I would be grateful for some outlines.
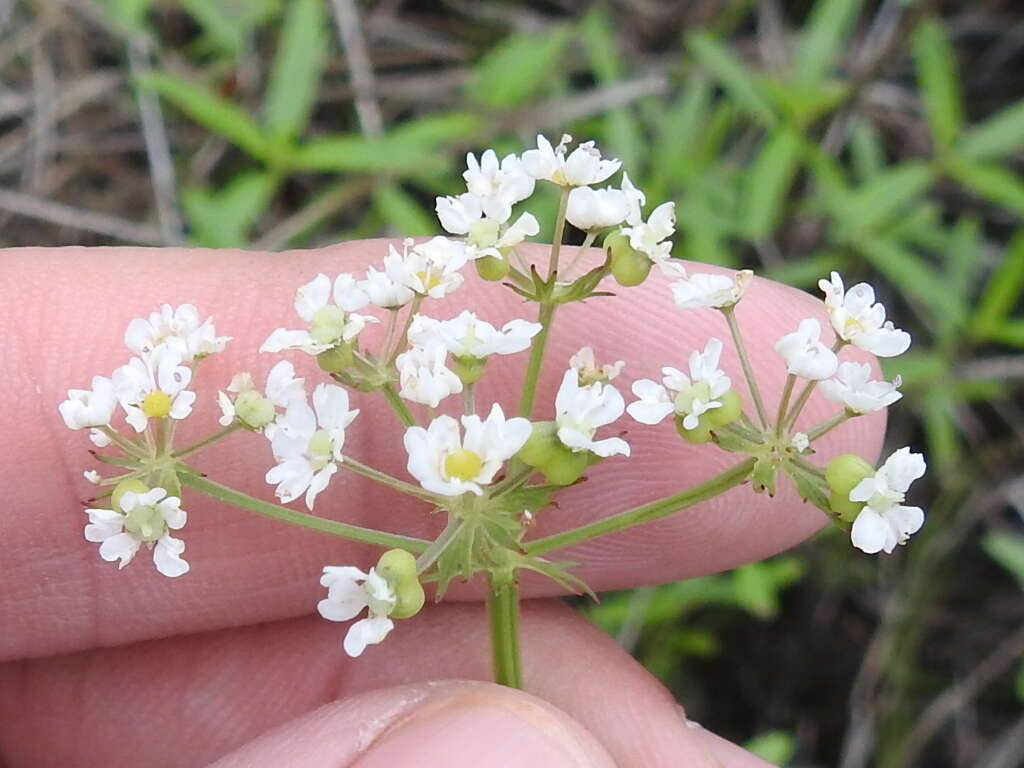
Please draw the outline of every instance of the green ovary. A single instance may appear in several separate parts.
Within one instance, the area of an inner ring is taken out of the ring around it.
[[[150,542],[158,540],[165,534],[167,529],[165,519],[156,506],[137,506],[128,513],[124,522],[124,527],[126,531],[136,536],[143,541]]]
[[[346,323],[345,313],[340,307],[329,305],[318,310],[314,315],[310,324],[309,332],[312,339],[319,344],[331,344],[341,339]]]
[[[316,471],[322,469],[334,460],[333,453],[333,442],[328,431],[321,429],[314,433],[309,442],[307,450],[311,467]]]

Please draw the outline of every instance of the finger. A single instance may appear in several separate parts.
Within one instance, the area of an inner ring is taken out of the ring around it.
[[[269,731],[338,699],[346,706],[331,711],[329,722],[347,722],[356,733],[337,733],[338,744],[369,743],[419,701],[418,694],[394,692],[394,686],[450,679],[489,679],[490,667],[487,621],[477,605],[441,605],[398,625],[386,641],[353,661],[340,650],[343,628],[315,617],[43,659],[0,664],[0,740],[10,767],[121,765],[130,754],[133,763],[155,768],[206,764]],[[525,689],[573,719],[597,739],[619,768],[675,768],[679,766],[755,766],[742,751],[722,752],[705,731],[690,726],[671,695],[611,639],[563,605],[527,601],[521,618]],[[387,706],[363,710],[358,697],[377,691],[396,708],[390,717]],[[292,730],[264,747],[296,741],[302,730]],[[421,685],[409,691],[430,691]]]
[[[118,249],[32,249],[7,252],[0,301],[5,310],[0,359],[14,361],[14,401],[0,411],[0,456],[9,493],[0,520],[4,541],[4,579],[0,589],[0,623],[9,628],[0,639],[0,658],[47,654],[305,614],[319,595],[317,577],[323,564],[372,564],[376,550],[277,523],[186,493],[189,524],[182,534],[193,570],[185,577],[169,582],[141,560],[122,572],[99,559],[94,545],[84,542],[81,498],[93,490],[79,479],[87,460],[85,435],[65,430],[55,408],[70,386],[86,386],[94,374],[107,374],[129,356],[118,346],[128,319],[151,312],[161,301],[192,302],[215,316],[219,332],[236,337],[225,352],[205,362],[198,376],[199,406],[179,431],[183,444],[216,429],[214,394],[238,369],[264,373],[278,358],[254,353],[273,327],[296,325],[291,303],[296,287],[319,272],[354,271],[383,257],[384,241],[372,241],[277,255],[230,251]],[[576,573],[597,590],[657,582],[726,568],[782,550],[820,528],[825,518],[784,484],[775,500],[739,488],[682,514],[558,554],[582,564]],[[617,381],[625,393],[632,379],[657,376],[663,364],[683,366],[691,349],[703,347],[709,336],[729,337],[717,312],[676,310],[664,279],[657,275],[621,299],[596,299],[559,310],[535,410],[538,418],[550,418],[555,388],[570,354],[583,344],[594,345],[600,358],[628,360],[627,374]],[[537,535],[571,527],[680,490],[734,464],[738,458],[710,446],[691,446],[679,439],[670,423],[645,428],[625,419],[607,430],[627,429],[634,456],[610,459],[590,471],[591,479],[558,495],[559,508],[542,513]],[[738,311],[767,401],[775,402],[785,376],[771,345],[806,315],[823,317],[820,301],[769,281],[754,281]],[[317,514],[412,535],[432,536],[441,522],[427,514],[427,508],[340,470],[317,504]],[[345,449],[355,457],[406,478],[401,430],[378,396],[356,394],[360,415],[349,431]],[[216,480],[266,499],[273,496],[261,478],[272,462],[268,443],[258,435],[236,433],[195,462]],[[427,303],[423,311],[450,317],[468,304],[492,321],[528,314],[531,308],[501,286],[470,279],[451,301]],[[480,386],[479,403],[498,401],[513,412],[525,360],[521,355],[495,359]],[[821,441],[821,455],[850,450],[873,458],[880,442],[885,417],[863,417]],[[814,423],[833,411],[829,403],[812,397],[804,421]],[[553,594],[559,589],[548,581],[526,581],[528,594]],[[296,353],[292,358],[312,383],[319,377],[310,359]],[[728,350],[722,365],[737,384],[743,380],[734,354]],[[60,616],[62,632],[50,631],[53,616]]]

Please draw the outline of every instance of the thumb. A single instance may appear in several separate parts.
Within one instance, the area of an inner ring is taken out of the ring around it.
[[[457,768],[500,766],[507,768],[546,766],[553,768],[615,768],[615,763],[602,745],[574,719],[547,702],[523,692],[481,682],[451,680],[390,688],[355,696],[322,707],[269,732],[213,764],[212,768],[253,768],[287,765],[293,768],[367,768],[407,766]]]

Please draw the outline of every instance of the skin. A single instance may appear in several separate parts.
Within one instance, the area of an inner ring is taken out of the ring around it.
[[[290,306],[296,287],[320,272],[358,271],[385,255],[384,241],[365,241],[285,254],[167,249],[18,249],[0,253],[0,360],[6,361],[7,401],[0,413],[4,505],[0,505],[0,628],[0,763],[9,766],[278,766],[490,766],[757,766],[765,763],[688,721],[670,694],[613,642],[556,600],[557,585],[524,577],[523,646],[525,693],[490,684],[487,630],[478,584],[460,585],[354,661],[339,649],[346,628],[312,615],[323,592],[317,581],[324,564],[372,566],[380,550],[269,521],[185,491],[188,525],[181,533],[192,572],[174,581],[158,575],[144,550],[125,571],[103,561],[83,536],[83,503],[93,492],[80,473],[101,466],[89,458],[87,434],[65,429],[56,409],[69,387],[87,387],[93,374],[107,375],[130,355],[119,343],[128,321],[166,303],[190,302],[216,318],[218,332],[235,337],[225,352],[202,363],[194,388],[200,396],[194,414],[179,428],[181,446],[216,429],[215,394],[239,370],[251,370],[260,386],[276,357],[255,352],[274,327],[302,327]],[[668,581],[721,570],[782,551],[807,537],[827,521],[783,482],[773,500],[742,487],[681,514],[557,553],[557,559],[583,563],[575,572],[597,591]],[[559,311],[537,399],[536,417],[547,418],[567,358],[582,344],[594,345],[599,361],[628,361],[618,386],[628,399],[633,379],[660,378],[661,365],[685,368],[687,356],[712,336],[729,339],[718,312],[675,310],[664,278],[655,269],[645,285],[624,293],[631,302],[599,298]],[[709,477],[739,460],[711,446],[692,446],[678,439],[670,422],[644,428],[626,417],[601,435],[624,433],[634,455],[607,460],[587,473],[593,478],[559,495],[559,507],[540,514],[535,535],[544,535],[655,499]],[[769,409],[773,410],[786,375],[771,346],[806,316],[827,320],[819,300],[784,286],[756,279],[737,310]],[[317,501],[316,514],[426,538],[439,530],[425,506],[341,470]],[[345,453],[405,479],[400,425],[378,396],[353,395],[361,413],[347,434]],[[268,500],[273,492],[261,477],[273,460],[263,437],[239,432],[196,458],[195,464],[218,481]],[[477,280],[469,267],[466,285],[449,300],[425,304],[425,313],[448,318],[469,305],[492,324],[534,313],[507,289]],[[816,444],[818,464],[847,451],[875,460],[884,430],[884,415],[860,417]],[[495,400],[514,413],[524,354],[493,360],[478,389],[477,402],[485,411]],[[806,429],[836,408],[815,395],[798,424]],[[289,353],[308,387],[320,380],[310,357]],[[728,342],[722,365],[743,394],[739,365]],[[378,325],[361,337],[371,349],[382,334]],[[542,263],[540,248],[526,255]]]

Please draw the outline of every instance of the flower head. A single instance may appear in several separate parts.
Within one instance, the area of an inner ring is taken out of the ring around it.
[[[622,438],[615,437],[598,440],[593,439],[597,429],[618,420],[626,408],[621,393],[611,384],[596,382],[584,386],[580,385],[577,371],[571,368],[564,375],[555,401],[557,436],[561,443],[575,452],[589,451],[600,457],[607,457],[618,454],[629,456],[630,447]]]
[[[484,217],[501,222],[507,221],[511,214],[512,205],[529,197],[534,192],[535,180],[524,168],[521,160],[515,154],[509,154],[499,162],[496,153],[488,148],[481,156],[479,162],[472,153],[467,154],[467,170],[462,174],[469,192],[479,200]]]
[[[275,329],[260,348],[260,352],[278,352],[289,349],[296,349],[315,355],[322,353],[339,344],[353,340],[368,323],[378,321],[371,316],[356,314],[355,310],[367,305],[369,298],[351,274],[340,274],[333,283],[325,274],[318,274],[316,278],[298,289],[294,302],[296,313],[309,324],[306,330],[289,330],[282,328]]]
[[[897,376],[893,382],[870,380],[871,365],[852,362],[845,362],[840,364],[835,378],[822,381],[820,385],[822,394],[829,400],[840,403],[854,413],[861,414],[877,411],[887,407],[899,400],[903,396],[898,390],[902,380]]]
[[[895,328],[892,322],[885,319],[886,313],[884,305],[875,302],[875,291],[868,283],[860,283],[845,292],[841,276],[836,272],[832,272],[829,280],[819,280],[819,287],[825,294],[826,307],[834,330],[840,338],[879,357],[892,357],[900,355],[909,348],[911,340],[907,332]]]
[[[451,320],[439,321],[420,314],[415,317],[409,331],[408,338],[414,346],[427,347],[434,343],[440,344],[455,357],[485,358],[494,354],[513,354],[524,350],[530,346],[531,339],[543,328],[540,324],[516,318],[506,323],[500,331],[488,322],[479,319],[475,313],[467,310]]]
[[[318,611],[323,618],[340,622],[350,620],[367,608],[367,617],[353,624],[347,633],[343,645],[345,652],[352,657],[359,657],[368,645],[382,642],[395,625],[389,617],[397,604],[397,595],[391,585],[372,568],[366,573],[357,568],[349,566],[325,566],[320,581],[321,585],[328,588],[328,596],[317,604]]]
[[[399,394],[410,401],[436,407],[442,399],[462,391],[463,383],[456,373],[446,366],[447,350],[443,344],[435,341],[424,346],[413,346],[401,354],[396,359],[401,389]]]
[[[313,391],[313,408],[302,399],[294,398],[289,402],[285,413],[277,418],[275,429],[268,434],[274,456],[279,463],[266,473],[266,482],[278,485],[274,493],[285,504],[305,493],[305,505],[312,511],[316,496],[326,487],[341,461],[346,429],[358,414],[358,409],[350,411],[348,393],[343,388],[322,383]]]
[[[537,149],[528,150],[522,154],[522,164],[527,173],[535,179],[549,181],[564,187],[586,186],[602,182],[618,170],[622,161],[603,158],[593,141],[583,142],[567,156],[567,144],[573,140],[569,134],[563,134],[559,144],[555,147],[542,135],[537,135]]]
[[[738,303],[743,296],[753,274],[751,270],[740,270],[731,276],[707,273],[698,273],[684,276],[682,280],[670,285],[677,307],[682,310],[706,307],[720,309],[731,307]]]
[[[645,201],[644,193],[635,188],[624,172],[621,189],[610,187],[602,189],[594,189],[586,186],[573,188],[569,194],[566,217],[571,224],[581,230],[597,230],[620,225],[628,219],[639,218],[639,208]]]
[[[849,492],[849,501],[865,503],[853,524],[851,532],[851,539],[854,546],[869,554],[874,554],[880,551],[891,553],[897,545],[905,544],[909,537],[922,527],[924,520],[923,509],[902,505],[908,490],[913,481],[924,475],[926,467],[922,454],[910,453],[909,447],[904,447],[893,453],[873,476],[864,479]]]
[[[835,373],[838,366],[838,359],[833,351],[820,342],[821,329],[818,320],[809,318],[801,321],[797,330],[784,336],[775,343],[775,349],[785,361],[788,373],[811,380],[827,379]]]
[[[95,376],[92,380],[92,390],[68,389],[68,399],[59,404],[58,408],[66,426],[70,429],[75,430],[109,425],[118,402],[112,380],[101,376]]]
[[[385,260],[385,271],[392,280],[422,296],[440,298],[456,290],[464,280],[459,271],[470,260],[476,257],[476,252],[464,243],[442,236],[438,236],[418,245],[407,239],[403,244],[403,251],[399,251],[392,246]]]
[[[273,366],[266,379],[265,396],[256,390],[251,375],[245,372],[234,375],[226,391],[235,394],[233,398],[223,391],[218,393],[218,403],[223,413],[218,422],[223,426],[228,426],[237,416],[245,426],[255,429],[269,429],[277,415],[277,408],[285,408],[295,398],[305,400],[304,379],[295,377],[294,367],[290,362],[282,360]]]
[[[486,201],[473,193],[466,193],[456,197],[437,197],[436,209],[440,222],[447,232],[466,237],[465,245],[468,250],[468,258],[474,259],[486,256],[502,258],[502,250],[513,247],[539,232],[539,224],[534,216],[528,212],[522,214],[511,224],[506,226],[508,218],[488,218],[484,207]]]
[[[410,303],[415,295],[412,289],[396,281],[385,271],[380,271],[371,266],[367,270],[365,279],[358,282],[358,287],[368,296],[369,302],[375,306],[387,309],[398,309]]]
[[[100,543],[99,554],[107,562],[119,561],[119,568],[123,568],[131,562],[142,545],[152,549],[154,564],[160,573],[169,577],[177,577],[189,571],[189,564],[180,557],[185,548],[185,543],[170,536],[168,531],[181,529],[186,524],[187,514],[180,506],[180,498],[167,496],[166,489],[157,487],[144,492],[125,491],[120,496],[118,509],[86,509],[90,522],[84,528],[85,539]]]
[[[115,370],[112,379],[116,396],[126,414],[126,420],[138,433],[145,430],[149,419],[167,417],[177,420],[183,419],[190,415],[196,394],[186,389],[191,380],[192,371],[183,361],[181,345],[163,344],[143,356],[132,358],[129,363]]]
[[[673,202],[667,202],[660,205],[652,211],[647,221],[642,221],[638,206],[627,221],[628,226],[622,227],[620,231],[623,236],[627,237],[631,248],[636,251],[645,255],[667,275],[676,277],[685,275],[685,270],[681,264],[671,260],[672,243],[668,240],[675,232],[675,215]]]
[[[223,350],[230,337],[217,337],[211,318],[201,321],[196,307],[190,304],[184,304],[176,308],[164,303],[158,312],[151,313],[148,318],[136,318],[129,323],[124,338],[126,346],[138,355],[148,354],[162,344],[173,343],[180,345],[184,362],[188,362]]]
[[[633,384],[632,391],[640,399],[629,405],[627,410],[634,419],[643,424],[657,424],[672,412],[681,417],[684,429],[693,430],[698,426],[700,416],[709,411],[723,406],[721,398],[731,387],[731,380],[718,367],[722,350],[722,341],[713,337],[707,343],[703,352],[693,351],[689,359],[689,376],[672,367],[662,367],[663,385],[647,379],[638,380]]]
[[[408,470],[426,490],[446,496],[459,496],[467,492],[483,495],[482,486],[490,484],[503,463],[522,447],[531,434],[531,423],[525,418],[506,419],[500,405],[494,404],[485,421],[475,414],[461,417],[464,435],[460,435],[459,423],[453,418],[444,414],[435,418],[427,428],[411,427],[405,433],[404,442],[408,455]]]

